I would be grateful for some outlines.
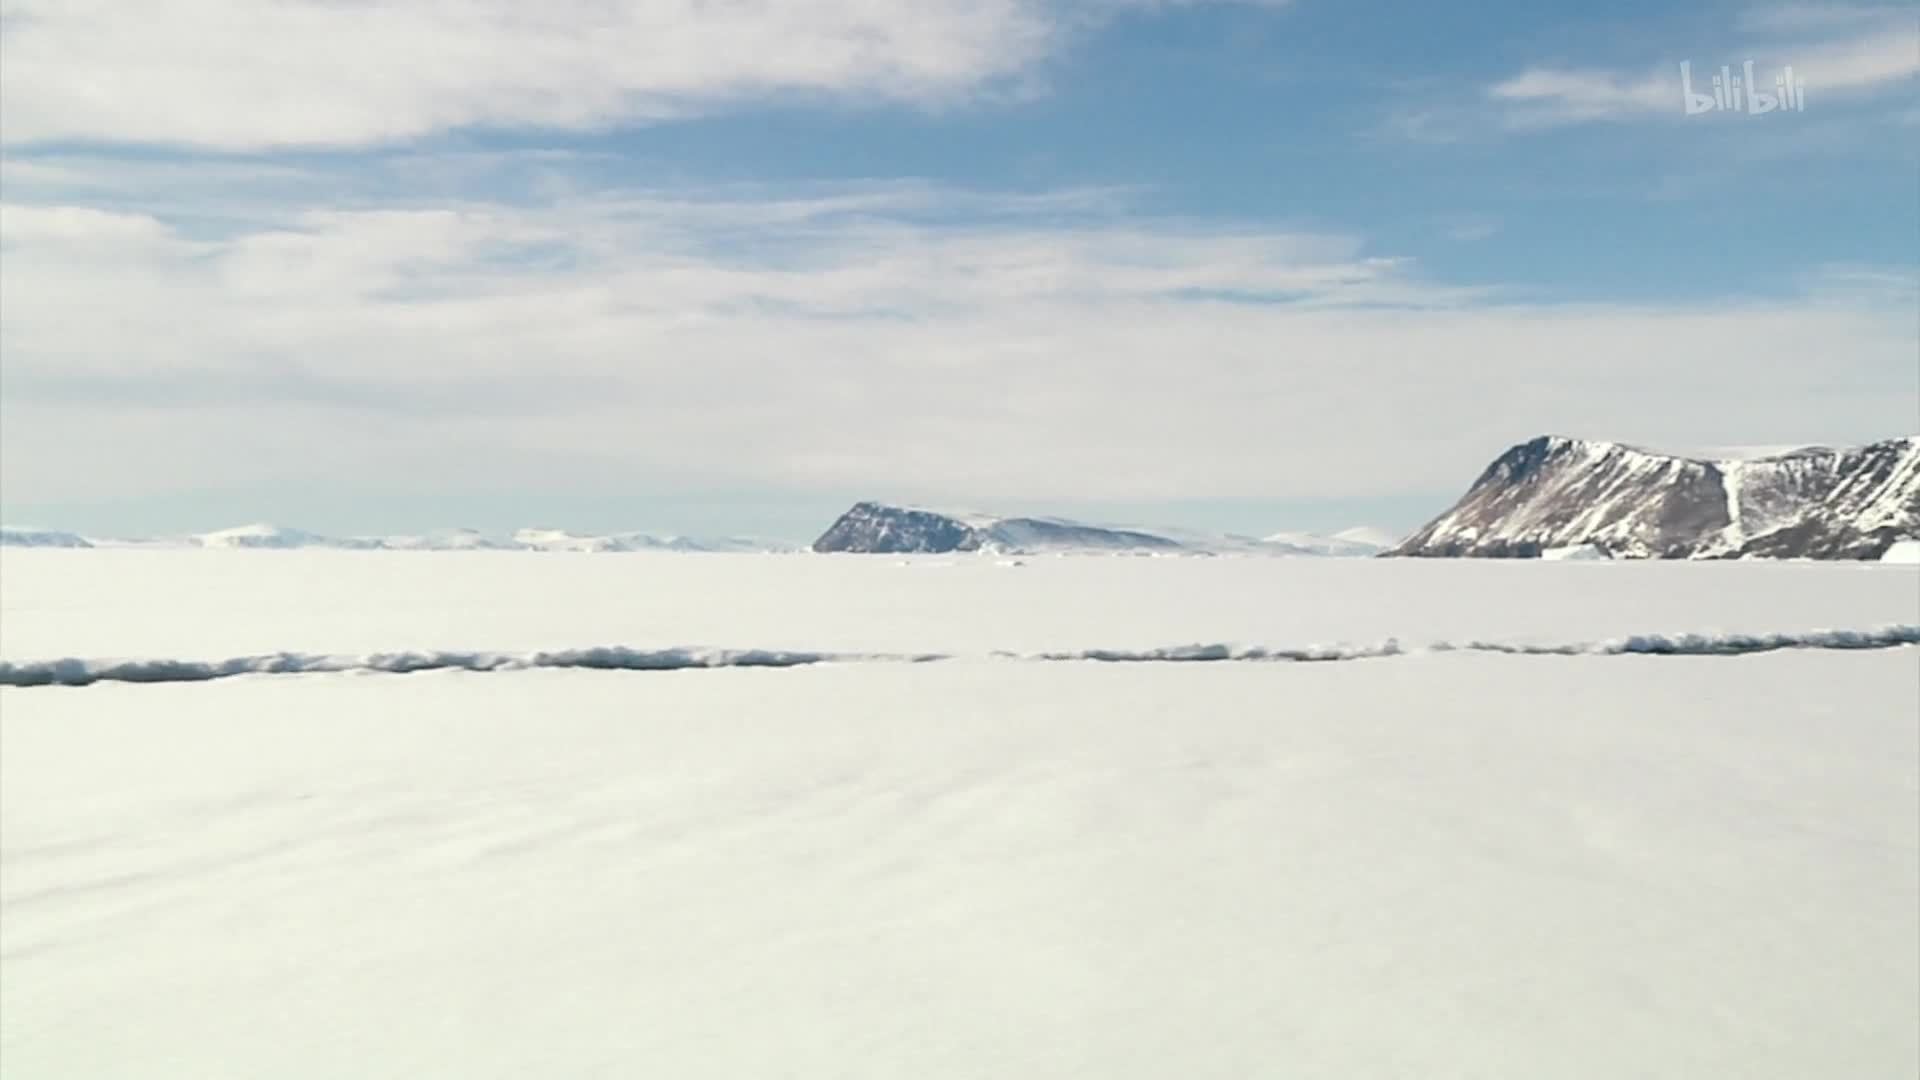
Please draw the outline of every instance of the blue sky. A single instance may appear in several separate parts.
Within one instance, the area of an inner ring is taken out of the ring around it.
[[[1699,3],[1424,5],[1031,0],[808,0],[777,4],[565,0],[541,6],[202,0],[147,6],[8,0],[0,7],[0,511],[8,521],[123,533],[211,528],[260,517],[327,531],[399,531],[461,524],[806,534],[855,496],[1252,530],[1417,525],[1508,444],[1547,430],[1678,448],[1859,441],[1920,430],[1920,34],[1913,6]],[[1765,79],[1791,63],[1807,88],[1805,111],[1684,113],[1678,63],[1704,74],[1751,59]]]

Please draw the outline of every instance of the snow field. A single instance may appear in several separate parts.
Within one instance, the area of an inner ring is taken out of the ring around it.
[[[1128,559],[934,559],[9,549],[0,565],[0,663],[138,656],[211,661],[262,653],[623,648],[646,657],[704,646],[951,655],[942,662],[624,670],[567,668],[239,674],[213,682],[0,687],[0,1063],[8,1077],[844,1077],[1769,1078],[1914,1076],[1920,1058],[1920,646],[1788,648],[1752,655],[1409,653],[1348,663],[1028,663],[992,654],[1381,642],[1717,641],[1774,634],[1835,644],[1920,622],[1920,573],[1904,566]]]

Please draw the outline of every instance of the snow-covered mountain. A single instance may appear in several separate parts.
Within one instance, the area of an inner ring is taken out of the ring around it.
[[[1491,464],[1456,505],[1392,550],[1391,555],[1537,557],[1547,550],[1589,546],[1614,557],[1705,558],[1753,557],[1851,559],[1878,559],[1901,539],[1920,536],[1920,435],[1850,449],[1808,448],[1765,457],[1713,460],[1658,453],[1614,443],[1544,436],[1509,449]]]
[[[26,527],[0,527],[0,546],[25,547],[88,548],[95,545],[78,534],[56,530]]]
[[[425,534],[392,536],[380,538],[378,543],[381,548],[391,550],[439,551],[517,550],[523,547],[512,539],[494,536],[470,528],[456,528],[433,531]]]
[[[1384,547],[1354,538],[1325,537],[1304,533],[1281,533],[1264,538],[1199,533],[1182,530],[1095,525],[1054,517],[1009,517],[898,506],[875,502],[858,502],[812,544],[815,552],[908,554],[987,551],[1010,553],[1084,552],[1174,554],[1373,555]]]
[[[590,535],[575,534],[565,530],[545,528],[527,528],[516,531],[512,537],[514,546],[527,550],[589,552],[628,551],[635,549],[633,539],[618,535]]]
[[[761,553],[796,550],[793,545],[760,539],[735,537],[701,538],[678,536],[661,536],[637,532],[628,532],[600,535],[583,535],[555,529],[521,529],[513,535],[513,546],[530,550],[553,551],[621,552],[642,551]]]
[[[1371,526],[1357,526],[1332,533],[1333,539],[1370,546],[1380,552],[1398,545],[1402,534]]]
[[[1271,547],[1290,548],[1301,554],[1343,557],[1367,557],[1379,554],[1394,544],[1395,539],[1381,530],[1361,527],[1347,530],[1328,536],[1290,531],[1271,534],[1261,539],[1261,544]]]
[[[811,545],[815,552],[870,553],[934,553],[986,551],[1099,550],[1106,551],[1176,551],[1181,547],[1176,541],[1149,533],[1099,527],[1053,518],[1021,517],[1003,518],[980,514],[944,512],[860,501],[839,518]]]
[[[331,548],[374,549],[382,546],[382,542],[372,538],[335,538],[265,523],[256,523],[195,535],[190,540],[203,548],[282,549],[324,547]]]

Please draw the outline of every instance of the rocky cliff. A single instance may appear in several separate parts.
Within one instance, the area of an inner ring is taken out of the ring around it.
[[[1514,447],[1497,458],[1453,507],[1393,549],[1389,554],[1418,556],[1536,557],[1547,550],[1589,545],[1616,557],[1697,558],[1760,557],[1876,560],[1900,539],[1920,535],[1920,435],[1849,449],[1812,448],[1751,460],[1712,460],[1657,453],[1613,443],[1544,436]]]

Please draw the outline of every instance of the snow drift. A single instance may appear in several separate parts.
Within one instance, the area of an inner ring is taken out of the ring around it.
[[[1882,555],[1880,561],[1903,564],[1920,564],[1920,539],[1901,539],[1892,544]]]

